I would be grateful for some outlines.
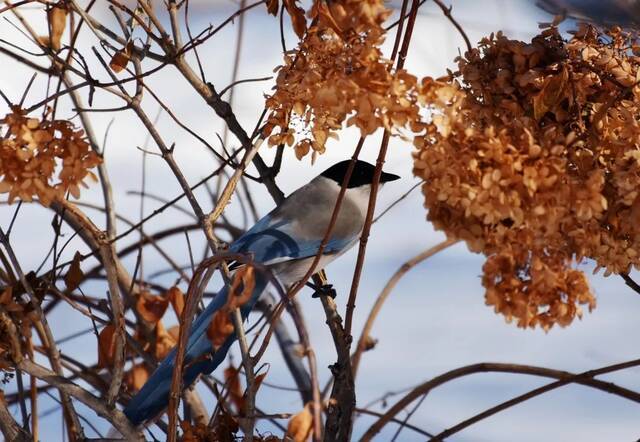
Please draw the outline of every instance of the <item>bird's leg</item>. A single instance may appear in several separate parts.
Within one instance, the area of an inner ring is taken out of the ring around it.
[[[324,271],[322,270],[316,274],[323,284],[319,285],[311,283],[308,283],[315,291],[312,297],[314,298],[318,298],[322,296],[330,296],[332,299],[336,299],[337,293],[332,284],[328,283],[328,280]]]

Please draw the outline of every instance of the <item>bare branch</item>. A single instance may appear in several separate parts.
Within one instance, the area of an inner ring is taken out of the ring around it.
[[[0,389],[0,429],[2,433],[7,441],[12,441],[27,442],[32,440],[32,438],[24,429],[19,426],[8,409],[4,396],[4,394]]]
[[[132,427],[125,415],[119,409],[109,407],[99,398],[86,391],[82,388],[59,375],[27,359],[23,359],[18,365],[20,369],[45,382],[54,385],[66,395],[70,395],[84,404],[109,421],[127,440],[136,441],[144,441],[144,437]]]
[[[352,367],[354,379],[356,376],[362,354],[365,350],[367,341],[376,318],[380,312],[384,303],[402,277],[414,267],[420,263],[452,245],[457,242],[454,240],[446,240],[422,252],[404,263],[393,275],[389,280],[376,300],[363,327],[355,352],[352,358]]]
[[[472,374],[486,372],[495,372],[525,374],[559,379],[559,380],[534,390],[513,400],[509,401],[509,405],[501,404],[499,410],[492,410],[487,417],[502,409],[521,402],[527,398],[535,396],[571,383],[576,383],[594,388],[623,397],[640,403],[640,393],[625,389],[614,384],[593,379],[596,376],[640,365],[640,359],[577,374],[540,367],[514,364],[488,363],[480,363],[458,368],[436,377],[418,386],[397,402],[379,419],[370,427],[362,438],[363,442],[371,440],[387,423],[403,409],[416,399],[428,393],[433,389],[452,380]],[[460,424],[434,437],[435,440],[440,440],[447,436],[471,424],[465,420],[464,427]]]

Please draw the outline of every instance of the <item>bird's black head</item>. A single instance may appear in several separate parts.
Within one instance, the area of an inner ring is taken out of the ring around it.
[[[374,178],[375,166],[364,161],[356,160],[347,188],[353,188],[371,184]],[[336,182],[341,186],[349,168],[351,160],[344,160],[326,169],[321,175]],[[383,183],[396,180],[400,178],[399,176],[393,174],[387,173],[383,171],[380,178],[380,183]]]

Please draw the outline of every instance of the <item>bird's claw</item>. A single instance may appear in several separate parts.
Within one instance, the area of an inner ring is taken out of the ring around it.
[[[335,299],[337,295],[337,293],[332,284],[324,284],[320,286],[315,288],[315,293],[311,296],[314,298],[318,298],[322,296],[329,296],[333,299]]]

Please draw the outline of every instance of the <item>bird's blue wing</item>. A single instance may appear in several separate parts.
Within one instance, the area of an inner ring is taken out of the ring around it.
[[[270,214],[264,217],[248,231],[230,245],[230,251],[238,253],[251,254],[255,262],[265,264],[312,257],[316,255],[322,241],[322,237],[308,238],[302,238],[295,233],[295,228],[289,220],[280,219]],[[339,253],[351,244],[355,238],[349,237],[345,238],[333,238],[328,241],[323,251],[326,254]]]

